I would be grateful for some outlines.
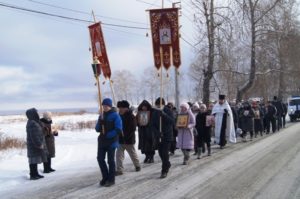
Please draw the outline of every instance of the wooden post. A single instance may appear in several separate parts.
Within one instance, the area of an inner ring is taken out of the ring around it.
[[[163,110],[162,106],[163,90],[163,54],[162,47],[160,47],[161,62],[160,75],[160,84],[161,82],[160,89],[160,108],[162,112]],[[162,133],[162,116],[160,116],[160,133]]]
[[[114,90],[113,85],[113,83],[111,79],[109,79],[110,87],[112,92],[113,102],[116,107],[117,104],[116,103]]]

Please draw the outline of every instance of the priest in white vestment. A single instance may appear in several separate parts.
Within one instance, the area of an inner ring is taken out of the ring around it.
[[[215,119],[215,143],[217,143],[222,149],[226,144],[228,139],[230,143],[236,143],[235,129],[234,127],[233,116],[232,111],[228,103],[225,99],[225,95],[219,95],[219,103],[215,104],[212,111],[212,115],[214,115]]]

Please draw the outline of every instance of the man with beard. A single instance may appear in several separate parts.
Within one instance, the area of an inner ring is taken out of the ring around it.
[[[223,149],[227,142],[227,138],[229,138],[229,142],[236,143],[236,139],[233,120],[233,115],[230,107],[228,103],[225,99],[225,95],[219,95],[219,102],[213,107],[212,114],[214,115],[215,119],[215,143],[219,144],[221,149]]]

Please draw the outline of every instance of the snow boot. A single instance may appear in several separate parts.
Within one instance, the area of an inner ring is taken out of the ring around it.
[[[30,180],[37,180],[41,178],[37,175],[38,173],[37,168],[37,164],[29,164],[30,172]]]

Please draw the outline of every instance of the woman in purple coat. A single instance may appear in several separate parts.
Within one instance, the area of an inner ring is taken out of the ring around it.
[[[177,148],[181,149],[183,153],[184,157],[184,159],[183,164],[186,165],[188,164],[190,156],[190,152],[194,147],[194,142],[193,129],[195,125],[195,119],[194,115],[190,109],[189,105],[186,103],[182,103],[180,106],[180,111],[179,115],[188,115],[188,122],[186,127],[178,127]]]

